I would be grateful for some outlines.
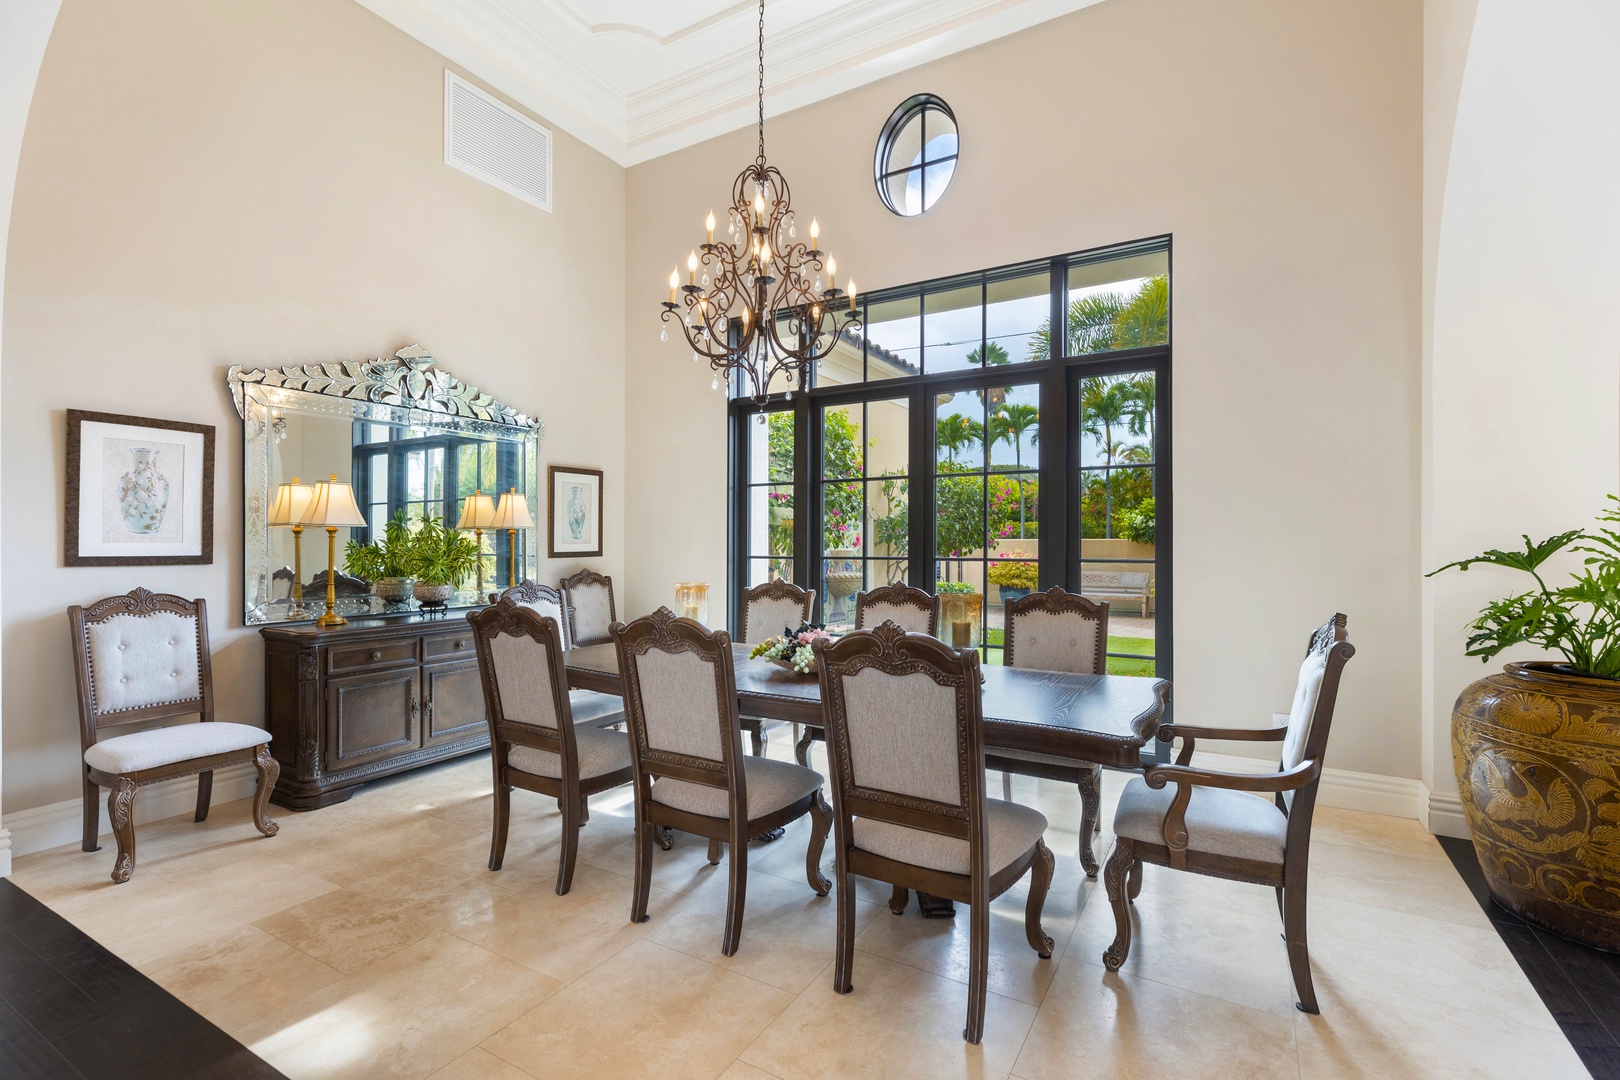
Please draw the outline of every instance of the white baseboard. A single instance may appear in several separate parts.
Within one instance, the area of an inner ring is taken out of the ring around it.
[[[12,865],[11,834],[9,830],[0,827],[0,878],[10,877]]]
[[[1428,830],[1435,835],[1469,839],[1469,833],[1459,797],[1454,791],[1429,793],[1426,808]]]
[[[1328,768],[1323,773],[1317,797],[1318,805],[1417,820],[1434,832],[1431,822],[1433,797],[1426,786],[1419,780]],[[1194,764],[1216,770],[1234,772],[1259,772],[1275,769],[1275,763],[1252,758],[1194,751]]]
[[[18,857],[81,841],[82,803],[79,798],[6,814],[4,823],[10,834],[10,849],[0,851],[0,877],[9,874],[11,855]],[[135,819],[137,824],[195,811],[197,779],[193,776],[158,783],[139,789],[135,802]],[[249,797],[255,792],[256,773],[251,764],[244,763],[215,770],[211,804],[217,805]],[[111,832],[104,796],[100,799],[100,833],[105,836]]]

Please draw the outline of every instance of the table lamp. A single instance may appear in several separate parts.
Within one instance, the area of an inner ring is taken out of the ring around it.
[[[534,528],[534,523],[527,507],[526,499],[514,487],[500,496],[490,528],[508,530],[510,551],[509,586],[518,584],[516,565],[517,546],[516,530]]]
[[[482,574],[482,530],[493,527],[496,515],[496,505],[491,497],[483,494],[476,489],[474,494],[465,500],[460,518],[455,526],[459,530],[471,530],[475,532],[478,550],[476,595],[478,603],[483,603],[486,598],[483,591]]]
[[[290,616],[303,617],[309,613],[303,608],[301,559],[301,536],[303,529],[303,521],[314,495],[314,486],[302,484],[296,476],[291,482],[279,485],[268,516],[268,524],[273,527],[291,527],[294,543],[295,554]]]
[[[338,481],[336,474],[332,474],[330,480],[316,484],[306,513],[300,524],[325,528],[328,535],[328,559],[325,613],[315,621],[318,627],[334,627],[347,624],[347,620],[335,612],[335,536],[340,527],[354,528],[366,526],[367,522],[356,502],[351,484]]]

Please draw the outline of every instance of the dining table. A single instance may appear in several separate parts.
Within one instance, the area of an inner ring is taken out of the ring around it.
[[[1140,768],[1142,749],[1153,741],[1170,698],[1171,683],[1158,677],[1105,674],[1095,675],[984,665],[983,674],[984,745],[987,751],[1013,750],[1052,755],[1123,768]],[[819,679],[791,673],[763,659],[750,659],[748,645],[732,644],[740,714],[820,729],[824,726]],[[623,685],[615,645],[604,643],[578,646],[568,650],[565,661],[570,687],[622,695]],[[1083,799],[1080,841],[1095,866],[1094,835],[1097,807],[1094,799]]]

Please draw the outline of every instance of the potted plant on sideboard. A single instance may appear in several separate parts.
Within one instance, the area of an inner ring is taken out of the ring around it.
[[[403,603],[411,596],[414,583],[412,579],[413,539],[403,511],[399,510],[386,523],[382,538],[364,544],[351,539],[345,548],[344,565],[347,572],[371,583],[371,589],[376,596],[391,604]]]
[[[1592,531],[1573,530],[1534,544],[1526,535],[1524,551],[1492,551],[1442,567],[1432,573],[1484,563],[1520,571],[1533,578],[1534,588],[1487,604],[1469,627],[1467,654],[1487,661],[1514,645],[1529,644],[1563,656],[1563,661],[1515,662],[1465,688],[1455,703],[1451,726],[1454,766],[1462,806],[1479,862],[1495,901],[1527,922],[1604,950],[1620,950],[1620,530],[1620,499],[1610,495],[1612,505]],[[1584,567],[1558,588],[1549,585],[1539,570],[1549,558],[1565,549],[1585,555]]]
[[[1010,603],[1028,595],[1039,586],[1038,568],[1036,562],[1014,559],[1005,553],[998,553],[996,560],[991,563],[988,572],[989,582],[998,586],[1002,604]]]
[[[463,581],[476,570],[480,552],[478,544],[471,536],[446,526],[442,518],[430,511],[412,536],[410,564],[412,574],[416,581],[412,593],[424,608],[443,607],[452,598]]]

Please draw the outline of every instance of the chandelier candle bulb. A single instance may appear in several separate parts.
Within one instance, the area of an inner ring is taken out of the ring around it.
[[[817,219],[813,217],[810,229],[810,234],[813,248],[817,246],[819,239],[819,223]]]
[[[856,305],[857,287],[853,277],[848,282],[848,291],[849,311],[853,314],[856,310]]]
[[[711,210],[707,216],[706,220],[707,242],[712,246],[714,239],[715,218]]]
[[[689,273],[689,285],[695,285],[696,271],[698,263],[695,248],[689,255],[687,264]]]
[[[672,270],[669,281],[670,288],[669,303],[673,305],[675,302],[676,293],[679,283],[677,270]]]
[[[836,288],[836,259],[829,255],[826,264],[826,268],[828,276],[829,289]]]

